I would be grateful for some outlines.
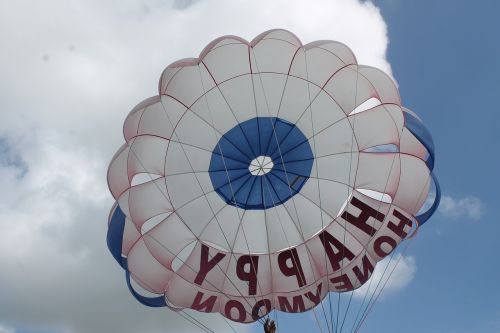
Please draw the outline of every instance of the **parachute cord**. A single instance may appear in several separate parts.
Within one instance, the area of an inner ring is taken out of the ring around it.
[[[248,46],[248,58],[250,69],[250,75],[252,86],[252,93],[253,97],[254,105],[253,105],[256,117],[258,117],[257,100],[255,88],[254,79],[252,73],[252,68],[250,54],[250,46]],[[266,212],[264,211],[264,216],[266,232],[266,240],[268,251],[269,253],[271,247],[269,243],[270,237]],[[257,127],[259,143],[259,147],[263,146],[262,145],[261,141],[260,128],[260,124],[257,120]],[[273,275],[273,271],[274,270],[270,269],[271,285],[271,291],[274,291],[274,286],[273,282],[274,280]],[[274,310],[274,320],[277,324],[277,310]],[[266,314],[266,319],[269,319],[269,314],[270,313]],[[273,306],[274,304],[274,296],[273,298]]]
[[[384,189],[383,193],[385,193],[387,188],[394,164],[395,159],[396,155],[394,155],[385,185],[384,184]],[[355,320],[354,319],[354,324],[355,324],[359,314],[359,312],[362,308],[370,289],[373,279],[370,279],[369,285],[362,302]],[[352,299],[354,292],[352,289],[348,305],[345,312],[341,327],[343,328],[345,321]],[[355,101],[354,105],[356,106],[357,104],[358,82],[360,73],[359,74],[359,70],[356,70],[356,78],[355,97]],[[352,127],[354,132],[356,113],[353,113],[353,123]],[[381,200],[379,206],[377,210],[377,214],[379,213],[382,205],[382,201]],[[376,220],[373,218],[372,225],[372,229]],[[390,112],[389,115],[394,122],[395,122]],[[351,154],[352,152],[352,145],[351,147]],[[350,162],[352,165],[352,158]],[[400,133],[400,137],[401,135],[403,133]],[[340,301],[340,294],[339,299]],[[350,173],[349,176],[350,178]],[[345,239],[344,242],[345,244]],[[391,258],[392,260],[392,255]],[[387,269],[388,265],[386,268]],[[385,274],[385,269],[384,272]]]
[[[342,323],[340,329],[341,333],[346,321],[348,312],[352,303],[353,296],[355,291],[351,290],[347,306],[343,316]],[[358,70],[356,70],[355,96],[354,101],[354,105],[357,106],[358,102],[357,103],[358,85],[359,75],[360,75]],[[386,191],[390,175],[392,171],[394,165],[395,155],[394,157],[389,170],[388,177],[384,186],[384,193]],[[352,128],[354,132],[356,113],[351,116],[353,116]],[[351,157],[350,166],[349,181],[351,176],[352,159]],[[380,203],[376,213],[379,213],[382,203]],[[372,279],[370,281],[368,289],[366,293],[368,293],[372,282]],[[351,154],[352,156],[353,139],[351,142]],[[367,294],[365,294],[362,304],[364,303],[366,299]],[[344,244],[345,240],[346,228],[344,228]],[[374,224],[374,220],[372,223],[372,229]],[[348,207],[349,203],[348,201],[346,208]],[[339,295],[339,303],[340,301],[340,293]],[[389,116],[393,117],[389,113]],[[360,310],[362,308],[361,304]],[[354,134],[352,138],[354,138]],[[343,268],[342,266],[341,272]],[[340,304],[339,307],[340,310]],[[359,310],[358,313],[359,315]],[[337,315],[338,317],[338,312]]]
[[[284,170],[292,201],[294,203],[295,211],[300,228],[300,221],[298,221],[298,215],[294,200],[289,184],[290,184],[286,169],[281,152],[280,145],[277,139],[275,127],[271,118],[270,123],[273,130],[273,134],[270,139],[271,141],[273,136],[276,140],[278,149],[280,150],[280,159]],[[250,46],[255,62],[257,72],[265,101],[268,114],[271,116],[271,114],[262,78],[257,59],[254,50]],[[277,113],[279,114],[279,110],[281,109],[281,105],[288,80],[288,74],[285,80],[281,95],[280,102]],[[255,83],[252,74],[252,85],[254,93],[254,100],[256,111],[257,117],[258,115],[256,102],[255,87]],[[290,247],[290,243],[283,227],[280,219],[279,219],[285,238],[289,247]],[[296,260],[292,255],[292,260],[294,263],[294,265],[297,265]],[[271,192],[270,194],[271,200],[273,200]],[[267,215],[265,215],[266,221],[267,226]],[[267,185],[269,191],[270,191],[268,183]],[[269,238],[268,241],[268,248],[269,246]],[[251,65],[251,59],[249,59],[250,63]],[[267,145],[269,145],[269,141]]]
[[[377,301],[379,297],[389,280],[400,261],[406,252],[413,239],[414,238],[406,239],[407,243],[403,249],[401,254],[398,258],[396,263],[390,272],[389,277],[385,280],[383,285],[381,289],[373,302],[369,301],[362,315],[358,324],[353,326],[353,328],[357,326],[354,332],[358,331]],[[389,267],[390,263],[393,258],[395,251],[392,252],[389,262],[386,267],[377,285],[371,298],[373,297],[381,281],[382,281],[388,267]],[[413,212],[422,198],[422,196],[424,193],[425,185],[420,191],[419,195],[414,207]],[[427,178],[427,182],[431,181],[432,177],[432,171]],[[357,320],[359,312],[355,319]]]
[[[323,90],[324,87],[329,81],[334,76],[341,70],[347,67],[347,65],[345,65],[338,70],[333,74],[330,77],[325,83],[323,86],[318,86],[311,82],[308,82],[318,87],[319,91],[315,94],[311,101],[300,114],[296,121],[292,123],[295,127],[310,107],[312,103],[314,103],[319,96]],[[286,135],[284,135],[280,143],[279,141],[277,147],[285,140],[291,132],[291,130],[289,130]],[[270,155],[274,154],[278,148],[276,148],[276,149],[272,151]],[[334,100],[340,108],[344,111],[336,101]],[[308,138],[306,139],[309,140],[313,137],[312,136]],[[335,122],[330,125],[332,125],[338,122]],[[325,127],[328,128],[329,126]],[[292,149],[295,148],[294,146]]]
[[[310,107],[311,105],[317,98],[323,90],[323,88],[331,79],[337,72],[349,66],[349,64],[346,64],[346,65],[340,68],[334,73],[330,76],[328,80],[324,83],[323,87],[318,87],[321,89],[315,95],[314,97],[306,107],[304,110],[293,124],[295,125],[301,120],[303,116]],[[294,205],[296,216],[298,216],[296,209],[295,201],[293,197],[292,196],[292,201]],[[330,311],[332,315],[331,317],[332,327],[332,331],[333,329],[334,322],[333,317],[333,313],[334,312]],[[284,141],[291,131],[289,131],[284,137],[281,141]],[[310,137],[307,139],[309,140],[317,135],[319,133],[315,133],[317,134],[314,134]],[[280,149],[280,142],[278,142],[277,147],[277,149]],[[333,125],[338,122],[338,121],[331,124],[330,124],[327,128]],[[271,155],[275,153],[276,149],[271,153]],[[351,187],[349,184],[345,184],[350,188]],[[283,155],[281,151],[280,152],[280,156],[282,156]],[[285,175],[287,175],[286,168],[285,171]],[[331,301],[330,294],[329,295],[329,300]],[[263,86],[262,82],[262,78],[261,81],[261,85]],[[302,230],[300,223],[299,221],[299,225]],[[352,149],[350,153],[352,156]],[[294,148],[296,147],[292,147],[290,150]],[[350,163],[352,164],[352,158]],[[344,118],[340,120],[347,119],[345,118]],[[259,78],[260,76],[260,71],[259,73]],[[281,106],[281,101],[280,103],[280,108]],[[290,217],[292,216],[289,213]],[[330,308],[331,306],[331,302],[330,303]],[[267,100],[266,98],[266,102],[267,104]],[[313,178],[315,177],[311,177],[309,178]]]
[[[201,323],[193,317],[188,314],[182,310],[179,312],[173,311],[184,319],[188,321],[192,324],[198,327],[205,332],[214,333],[216,333],[215,332],[211,330],[203,324]]]
[[[253,104],[256,117],[257,118],[258,116],[257,101],[255,89],[254,80],[252,75],[250,75],[252,86],[252,90],[254,105]],[[271,247],[269,242],[270,238],[269,230],[268,226],[267,215],[265,211],[264,212],[264,222],[266,230],[266,240],[268,251],[269,253]],[[271,291],[274,291],[274,286],[273,282],[274,280],[273,275],[273,271],[274,270],[270,269],[271,287]],[[257,120],[257,129],[259,138],[259,147],[261,147],[260,126],[260,124]],[[249,62],[250,68],[251,70],[250,47],[249,45],[248,52]],[[277,323],[277,311],[275,310],[274,309],[275,323]],[[269,312],[266,316],[267,321],[269,318]],[[274,304],[274,296],[273,298],[273,306]]]
[[[316,141],[316,132],[315,130],[313,112],[311,98],[311,90],[309,78],[308,64],[307,59],[307,55],[304,51],[304,58],[306,74],[306,78],[308,90],[308,94],[310,114],[310,119],[312,130],[313,136],[312,134],[314,156],[317,156]],[[322,230],[326,227],[323,216],[323,211],[321,191],[320,182],[320,176],[319,172],[318,163],[314,163],[315,165],[317,180],[317,187],[319,203],[321,222],[322,225],[321,230]],[[332,305],[329,288],[327,287],[328,298],[331,323],[331,332],[334,332],[334,325],[336,330],[338,325],[335,325],[334,324],[332,313]],[[327,329],[330,333],[330,328],[327,317],[324,310],[323,306],[323,302],[320,303],[322,307]],[[327,273],[327,281],[328,279],[328,270],[327,255],[325,250],[324,258],[325,266],[325,270]]]
[[[359,326],[359,323],[357,323],[358,318],[362,319],[371,303],[377,291],[377,290],[385,275],[385,274],[389,267],[393,257],[395,253],[395,251],[393,251],[385,268],[380,279],[378,281],[369,299],[367,304],[363,311],[360,310],[363,309],[364,303],[370,291],[371,286],[374,279],[370,279],[370,281],[362,303],[359,309],[353,324],[353,328],[352,327],[351,329],[351,333],[353,329],[355,327]],[[358,331],[356,329],[354,332]],[[361,317],[358,316],[361,314]]]
[[[305,239],[303,235],[302,225],[298,217],[298,212],[296,206],[295,200],[292,194],[292,191],[288,175],[284,161],[280,143],[278,140],[273,122],[271,120],[271,125],[273,129],[273,137],[275,138],[280,156],[280,158],[287,181],[287,185],[289,190],[294,207],[296,217],[299,224],[301,238],[305,243]],[[254,53],[254,56],[258,72],[259,80],[262,87],[268,113],[271,116],[270,110],[262,79],[261,71],[258,68],[258,62]],[[287,74],[281,96],[278,111],[278,115],[281,108],[282,102],[289,76]],[[316,323],[320,331],[322,332],[322,328],[317,317],[315,307],[312,308],[316,322]],[[290,248],[291,246],[282,225],[283,234],[284,234],[288,244]],[[324,307],[321,301],[321,306],[323,314],[326,321],[326,315]],[[293,260],[295,266],[297,267],[296,258],[292,257],[292,262]],[[293,218],[285,207],[285,209],[289,215],[293,222]],[[316,279],[314,269],[312,271],[315,281]],[[304,111],[305,113],[311,104],[311,101],[308,106]],[[297,53],[300,49],[300,48],[295,52],[294,58]],[[278,218],[280,221],[281,226],[282,224],[278,214]],[[306,247],[307,251],[310,252],[307,246]],[[330,331],[328,325],[327,326],[329,333]],[[271,199],[272,201],[272,194],[270,194]],[[269,183],[268,188],[269,190]]]
[[[391,277],[405,253],[411,243],[410,239],[406,244],[401,254],[398,258],[388,277],[384,282],[381,289],[380,290],[372,303],[369,302],[369,308],[368,305],[363,314],[359,323],[354,331],[354,333],[358,332],[362,325],[373,308]],[[375,290],[378,288],[378,284],[377,287]]]
[[[366,306],[362,312],[362,310],[372,284],[373,280],[371,278],[361,305],[358,311],[352,327],[351,332],[356,327],[356,332],[360,329],[361,324],[366,318],[368,314],[372,309],[374,304],[387,283],[392,273],[396,268],[400,261],[401,255],[398,259],[389,276],[383,285],[382,290],[380,290],[373,304],[372,301],[377,290],[380,285],[395,254],[395,249],[393,251],[379,281],[378,282]],[[394,165],[395,160],[397,155],[401,156],[398,148],[398,154],[394,154],[393,158],[384,189],[383,193],[385,193],[388,185],[389,181]],[[425,187],[421,189],[421,190],[414,208],[415,209],[422,196]],[[395,124],[397,124],[390,112],[384,108]],[[403,125],[399,134],[399,137],[401,137],[404,127]],[[379,212],[382,204],[381,200],[379,207],[377,211]],[[407,244],[404,249],[403,253],[407,250],[408,244]],[[372,226],[373,227],[375,223],[375,219],[373,219]],[[389,209],[393,206],[392,200]],[[357,323],[358,319],[362,322]],[[401,163],[400,157],[398,162]],[[358,316],[362,313],[361,317]]]
[[[351,303],[353,298],[354,292],[351,292],[349,298],[348,304],[346,310],[345,310],[342,322],[340,329],[340,331],[341,333],[344,326],[345,322],[347,315],[349,311]]]
[[[179,139],[177,134],[174,130],[173,135],[176,135],[181,147],[193,173],[207,203],[218,226],[221,231],[221,233],[225,240],[229,248],[232,248],[218,220],[217,215],[214,211],[209,201],[206,196],[206,194],[196,174],[182,143]],[[227,270],[225,271],[221,268],[219,264],[217,264],[218,267],[225,276],[226,280],[229,281],[250,307],[252,306],[246,297],[245,297],[231,279],[227,276]],[[174,124],[173,124],[168,115],[167,111],[164,106],[162,100],[161,102],[163,110],[169,121],[172,128],[175,128]],[[204,92],[203,96],[207,102],[207,106],[210,112],[211,112],[208,102],[206,98],[206,91],[203,85]],[[203,84],[200,68],[198,65],[201,83]],[[231,251],[231,255],[236,262],[235,254]],[[214,130],[215,133],[216,131],[213,123],[209,124]],[[257,319],[260,323],[264,323],[263,322],[262,318]],[[189,107],[185,106],[187,110],[192,111],[196,115]],[[242,217],[241,216],[240,225],[241,226]],[[252,315],[248,311],[244,310],[249,314]],[[248,248],[248,242],[246,242],[247,246]],[[212,78],[216,84],[213,77]],[[222,93],[219,88],[220,93]],[[186,225],[188,229],[190,228]],[[219,292],[223,293],[222,291]],[[227,167],[226,170],[227,173]]]
[[[257,105],[257,96],[255,92],[255,83],[253,73],[251,58],[250,53],[251,49],[255,59],[255,60],[259,77],[260,79],[260,71],[258,68],[258,63],[252,48],[250,46],[248,50],[248,55],[250,66],[251,73],[250,76],[252,83],[252,90],[254,103],[255,115],[257,118],[259,115]],[[270,243],[269,230],[267,226],[267,214],[264,209],[264,221],[266,228],[266,234],[268,251],[270,252]],[[282,102],[285,91],[286,85],[288,81],[288,77],[287,77],[281,94],[280,103],[278,109],[278,114]],[[261,79],[260,81],[261,83],[263,94],[267,104],[266,94],[264,90],[264,86]],[[260,125],[257,121],[257,129],[259,132],[259,145],[261,145],[260,130]],[[275,136],[275,131],[273,122],[271,120],[271,127]],[[276,324],[277,322],[277,308],[274,311],[275,319]],[[282,225],[281,227],[286,240],[286,234]],[[271,282],[273,278],[272,274],[272,270],[270,268]],[[268,112],[270,115],[269,107],[267,105]],[[274,284],[270,287],[274,290]],[[290,244],[287,239],[287,244],[290,245]],[[266,144],[269,145],[270,141]],[[272,154],[268,155],[272,157]],[[273,302],[274,304],[274,297]],[[271,198],[272,201],[272,195]],[[280,222],[281,225],[281,219]]]
[[[171,201],[168,198],[159,187],[149,173],[140,159],[131,146],[130,150],[141,166],[148,175],[155,186],[164,198],[169,202]],[[246,302],[250,307],[251,305],[249,302],[235,285],[233,281],[228,277],[227,272],[221,268],[219,263],[215,264],[225,276],[228,281],[232,284],[235,289]],[[174,253],[158,240],[150,234],[147,233],[142,236],[146,236],[150,238],[154,241],[164,249],[174,256],[178,256],[178,253]],[[178,257],[176,258],[181,261],[183,265],[187,267],[195,273],[198,272],[183,260]],[[204,281],[211,286],[220,293],[223,294],[223,291],[215,286],[209,280]],[[184,225],[194,234],[184,220],[179,216],[179,218]],[[251,316],[252,314],[245,309],[246,313]],[[261,318],[257,320],[262,324],[263,322]],[[186,158],[189,163],[189,160],[186,153]],[[198,241],[201,240],[195,236]],[[163,108],[165,111],[166,114],[166,110]]]
[[[315,307],[311,310],[313,310],[313,314],[315,318],[315,320],[321,333],[323,333],[323,331],[318,319],[315,309]],[[328,327],[328,322],[327,324],[327,329]]]
[[[281,162],[287,183],[288,188],[290,193],[290,198],[292,201],[297,219],[300,229],[300,236],[305,243],[304,235],[300,221],[293,193],[291,188],[290,181],[283,158],[283,155],[281,149],[281,144],[278,139],[273,121],[270,118],[270,123],[273,130],[273,134],[270,139],[271,141],[273,136],[277,145],[277,149],[279,153]],[[252,48],[252,52],[255,60],[255,64],[257,68],[258,77],[262,88],[267,110],[270,117],[272,116],[271,114],[269,105],[262,78],[261,72],[258,65],[258,61]],[[283,98],[286,87],[288,81],[289,75],[286,75],[285,83],[282,91],[281,96],[280,102],[277,113],[278,115],[281,108]],[[311,107],[312,102],[311,101],[302,114],[302,115]],[[322,310],[326,320],[326,314],[323,306],[323,302],[319,302],[321,303]],[[322,330],[321,325],[317,319],[316,322],[321,332]],[[297,49],[297,50],[292,61],[299,50],[304,50],[304,48],[302,47]],[[316,279],[315,274],[315,270],[313,268],[312,271],[315,281]],[[290,217],[293,222],[293,218],[285,207],[285,209],[290,216]],[[306,246],[305,247],[309,254],[310,250]],[[296,260],[292,255],[292,260],[295,261]],[[327,324],[328,331],[330,332],[329,326]],[[315,97],[315,98],[319,96],[319,92]],[[290,243],[287,241],[290,248]],[[298,264],[294,262],[295,266]],[[253,77],[252,79],[252,85],[253,83]],[[286,235],[285,231],[283,235]],[[273,152],[271,155],[275,153]]]
[[[278,311],[274,310],[274,320],[276,324],[278,321]],[[277,330],[279,329],[277,326]]]
[[[279,222],[284,235],[289,247],[290,247],[290,243],[287,236],[285,231],[280,217],[278,213],[276,213]],[[312,308],[316,323],[321,333],[323,333],[323,331],[320,323],[318,319],[316,314],[315,307]],[[274,205],[273,195],[272,197],[271,189],[269,183],[271,182],[267,182],[266,184],[269,192],[270,197]],[[295,256],[292,256],[291,259],[294,265],[297,266],[297,264]],[[268,175],[264,175],[265,178]],[[323,308],[323,313],[325,314],[324,310]]]
[[[204,85],[200,67],[198,64],[198,69],[200,80],[203,90],[203,96],[210,116],[211,124],[210,124],[214,131],[214,135],[217,142],[218,148],[221,154],[222,159],[227,179],[228,179],[229,185],[233,200],[236,202],[234,190],[232,186],[223,152],[220,146],[220,141],[217,136],[217,132],[215,128],[215,122],[213,117],[213,113],[208,102],[207,96],[207,92]],[[209,74],[217,88],[217,89],[227,105],[236,121],[239,122],[234,112],[226,97],[213,77],[205,63],[201,62]],[[241,215],[237,207],[236,210],[239,220],[238,228],[241,228],[249,256],[251,253],[247,238],[243,226],[242,228],[243,219],[245,212]],[[233,250],[236,242],[237,237],[236,236],[232,247],[230,244],[221,228],[221,233],[222,233],[226,241],[234,259],[236,260]],[[257,281],[257,285],[259,289],[260,294],[263,296],[261,285],[258,278]],[[242,131],[245,138],[250,149],[252,150],[251,146],[244,132]],[[257,271],[252,260],[251,260],[252,270]],[[259,322],[264,323],[263,319],[259,318]],[[267,312],[264,316],[268,316]],[[259,313],[261,310],[259,307]]]
[[[183,309],[179,311],[173,311],[186,320],[195,325],[206,332],[215,333],[211,330],[209,328],[192,316],[187,313]],[[137,160],[147,174],[147,170],[142,162],[139,157],[130,146],[130,150],[134,155]],[[156,242],[163,248],[168,251],[172,255],[176,255],[173,253],[154,237],[148,234],[146,235]],[[236,329],[231,325],[227,319],[223,315],[224,320],[233,332],[237,333]],[[150,174],[149,176],[161,194],[168,200],[168,199],[158,186],[154,181]],[[193,268],[188,265],[183,259],[178,258],[185,266],[189,268],[194,272],[197,272]],[[217,290],[222,293],[223,292],[213,285],[210,281],[205,281]],[[141,280],[136,276],[134,274],[134,278],[138,279],[143,284],[147,286],[148,284]],[[231,282],[231,281],[225,271],[226,278]],[[263,323],[260,317],[259,321],[262,325]],[[193,320],[191,320],[185,317],[186,315]],[[247,314],[251,314],[247,310]],[[223,270],[219,266],[219,269]],[[237,291],[239,289],[235,287]],[[149,287],[150,289],[154,288]]]
[[[359,316],[370,291],[372,283],[373,283],[373,279],[370,279],[367,290],[366,291],[354,321],[352,326],[355,327]],[[395,251],[393,251],[385,268],[381,277],[368,301],[367,306],[368,307],[373,298],[373,297],[383,278],[391,262],[394,255]],[[388,176],[385,183],[383,193],[385,193],[389,182],[390,176],[392,172],[394,165],[396,155],[394,155],[389,171]],[[380,212],[380,209],[382,205],[382,200],[378,207],[377,212],[377,216]],[[375,217],[372,222],[371,227],[374,228]],[[365,313],[366,307],[363,311],[363,315]],[[377,233],[373,233],[372,237],[376,234]],[[353,294],[354,290],[350,292]],[[389,205],[392,206],[392,203]],[[351,330],[352,332],[352,327]]]
[[[328,290],[328,295],[329,307],[330,315],[331,321],[330,319],[331,327],[331,332],[335,331],[334,330],[333,312],[331,296],[331,292],[329,291]],[[327,325],[329,325],[327,318],[325,321],[326,321]],[[325,266],[326,264],[326,257],[325,259]]]
[[[232,330],[234,333],[238,333],[236,330],[224,316],[222,316],[223,319],[226,323]]]
[[[353,116],[352,128],[351,143],[350,151],[349,172],[349,177],[348,184],[351,184],[352,165],[353,155],[353,150],[355,138],[355,127],[356,113]],[[357,104],[358,95],[358,91],[359,71],[356,69],[355,91],[353,104],[355,108]],[[337,325],[339,322],[339,316],[341,304],[341,295],[342,294],[338,293],[338,300],[336,318],[337,316]],[[344,222],[344,235],[343,244],[345,244],[347,231],[347,222]],[[351,298],[346,309],[345,313],[347,314],[351,301],[354,292],[352,289],[351,294]],[[344,314],[344,319],[342,323],[340,329],[341,333],[343,328],[345,319],[345,315]],[[342,252],[342,257],[344,257],[345,251],[345,247],[343,247]],[[350,201],[348,200],[346,205],[345,210],[346,211],[349,205]],[[343,270],[343,266],[342,264],[340,273],[342,276]],[[346,119],[350,122],[347,115]],[[354,191],[354,183],[353,185],[353,193]],[[337,328],[334,332],[337,333]],[[349,192],[347,196],[349,199]],[[358,157],[359,160],[359,154]]]

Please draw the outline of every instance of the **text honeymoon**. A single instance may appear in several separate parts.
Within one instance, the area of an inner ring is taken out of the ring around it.
[[[190,308],[200,311],[209,312],[219,311],[232,320],[240,322],[254,321],[271,311],[273,307],[286,312],[302,312],[318,304],[328,291],[350,291],[364,284],[372,274],[376,262],[387,256],[410,232],[414,224],[410,216],[393,207],[388,210],[387,216],[371,206],[361,196],[352,196],[349,206],[353,212],[345,211],[341,214],[342,224],[369,239],[362,251],[350,249],[348,242],[343,242],[344,238],[336,236],[325,229],[317,237],[322,249],[316,253],[309,251],[309,255],[314,259],[326,261],[327,271],[324,275],[308,280],[297,248],[291,248],[278,253],[272,265],[278,268],[282,279],[293,279],[295,286],[294,291],[282,293],[273,293],[268,296],[257,296],[259,283],[258,276],[261,255],[234,255],[236,262],[235,269],[237,278],[247,284],[247,290],[239,290],[242,297],[221,297],[220,293],[207,293],[206,289],[193,290]],[[229,253],[213,252],[207,245],[201,245],[200,252],[199,268],[192,283],[201,286],[217,265],[227,256],[233,256]]]

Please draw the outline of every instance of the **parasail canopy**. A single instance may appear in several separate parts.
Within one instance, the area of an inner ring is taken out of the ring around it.
[[[160,77],[158,94],[139,103],[129,114],[124,125],[125,142],[112,159],[108,172],[109,189],[116,201],[109,218],[108,245],[113,255],[125,270],[129,288],[138,300],[149,306],[168,306],[175,310],[189,308],[204,312],[218,312],[235,322],[254,322],[274,309],[287,312],[302,312],[314,307],[330,292],[352,291],[368,281],[377,263],[393,252],[400,242],[409,237],[431,216],[439,203],[439,187],[433,175],[434,149],[431,137],[416,114],[402,106],[398,90],[390,77],[376,68],[357,64],[355,56],[347,46],[335,41],[317,41],[304,45],[290,31],[272,30],[263,33],[250,42],[235,36],[225,36],[212,41],[196,58],[180,60],[168,66]],[[437,193],[429,209],[420,213],[434,181]]]

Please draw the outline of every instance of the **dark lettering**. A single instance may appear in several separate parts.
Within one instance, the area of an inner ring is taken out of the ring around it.
[[[353,290],[354,288],[349,278],[346,274],[343,274],[337,277],[330,278],[330,283],[334,284],[334,288],[339,291],[346,290],[346,291]]]
[[[382,258],[386,256],[392,252],[396,246],[397,244],[396,240],[388,236],[380,236],[380,237],[376,239],[373,246],[374,246],[374,250],[377,255]],[[382,249],[382,244],[385,244],[384,243],[388,244],[392,247],[390,251],[386,252]]]
[[[229,300],[226,304],[224,310],[225,316],[230,319],[237,322],[244,322],[246,318],[246,312],[244,307],[239,301],[235,300]],[[235,319],[232,315],[232,309],[236,309],[238,313],[238,317]]]
[[[399,219],[399,223],[397,225],[391,221],[388,223],[387,227],[402,239],[406,237],[408,233],[404,231],[405,226],[409,226],[411,228],[412,224],[412,221],[405,216],[400,212],[396,210],[393,210],[393,216]]]
[[[298,285],[300,288],[306,284],[305,277],[298,255],[297,251],[294,247],[294,249],[288,250],[281,252],[278,256],[278,264],[281,271],[286,277],[292,276],[296,276]],[[290,266],[286,265],[289,258],[292,261]]]
[[[303,295],[307,298],[313,303],[316,305],[321,301],[321,295],[322,283],[319,283],[316,290],[316,294],[314,294],[310,291]]]
[[[381,222],[385,219],[385,215],[379,212],[362,201],[355,197],[352,197],[351,204],[361,210],[361,211],[358,217],[353,216],[353,215],[346,211],[344,211],[341,217],[348,222],[352,224],[363,231],[367,234],[371,236],[375,235],[376,229],[367,223],[368,220],[371,216]]]
[[[241,255],[238,260],[236,267],[236,271],[238,278],[244,281],[248,281],[249,285],[249,289],[248,294],[251,295],[255,295],[257,292],[257,282],[258,264],[259,256]],[[247,270],[245,270],[245,266],[249,266]]]
[[[346,257],[350,262],[355,256],[351,251],[345,247],[343,243],[338,240],[332,235],[326,231],[323,231],[319,236],[328,257],[333,271],[336,271],[340,269],[340,262]],[[332,247],[332,245],[337,249],[336,253]]]
[[[366,255],[364,255],[362,259],[362,264],[363,271],[357,266],[353,266],[353,271],[357,278],[360,283],[360,284],[364,284],[367,281],[374,269],[373,265],[372,264]]]
[[[209,296],[206,300],[202,302],[202,299],[204,295],[204,293],[200,292],[198,292],[191,306],[191,309],[203,312],[212,312],[215,303],[217,299],[217,296]]]
[[[252,309],[252,318],[253,320],[257,320],[265,315],[271,311],[271,303],[269,299],[262,299],[255,303],[255,304]],[[261,311],[261,307],[265,307],[265,312]]]
[[[201,285],[205,279],[205,278],[209,271],[213,269],[226,255],[222,253],[218,253],[209,261],[209,247],[203,244],[202,245],[201,250],[200,265],[200,269],[194,281],[196,284]]]
[[[289,304],[288,298],[283,296],[278,296],[278,300],[279,306],[281,311],[286,312],[293,312],[291,313],[303,312],[305,311],[305,307],[302,295],[298,295],[293,297],[292,302],[293,302],[293,306]]]

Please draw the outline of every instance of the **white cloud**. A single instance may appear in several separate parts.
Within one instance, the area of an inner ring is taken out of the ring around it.
[[[11,179],[8,189],[0,192],[0,220],[6,233],[0,236],[0,260],[2,267],[0,278],[0,320],[14,327],[44,328],[61,332],[163,332],[166,325],[174,332],[192,332],[192,326],[174,313],[164,309],[149,309],[136,302],[127,290],[123,272],[108,253],[105,242],[107,214],[111,204],[106,186],[105,175],[106,162],[84,147],[75,147],[65,144],[62,138],[43,135],[44,143],[36,145],[36,149],[29,150],[29,156],[23,156],[31,169],[22,180]],[[229,330],[224,322],[207,316],[199,317],[213,329],[223,332]]]
[[[390,255],[377,264],[371,277],[365,284],[354,292],[355,297],[362,299],[367,295],[368,300],[375,291],[375,297],[383,287],[382,295],[386,295],[404,288],[411,283],[415,275],[417,269],[415,257],[409,256],[404,256],[400,254],[396,254],[391,258]]]
[[[15,330],[14,329],[3,326],[0,323],[0,333],[15,333]]]
[[[398,252],[393,257],[389,256],[378,262],[369,280],[359,288],[352,292],[340,293],[341,294],[332,293],[324,299],[321,305],[316,307],[317,312],[320,325],[325,325],[331,316],[330,312],[333,304],[333,312],[337,305],[341,316],[342,327],[346,330],[356,327],[360,322],[363,312],[372,306],[376,306],[376,302],[407,287],[413,280],[417,271],[416,259],[412,256],[405,256]],[[316,323],[315,315],[311,313],[309,318]]]
[[[461,198],[454,198],[450,196],[444,195],[441,199],[440,205],[438,211],[443,215],[449,218],[454,219],[462,218],[476,220],[480,220],[486,211],[486,207],[484,203],[478,198],[474,196],[468,196]]]
[[[128,110],[143,99],[155,94],[157,81],[163,68],[178,58],[196,56],[209,41],[223,34],[237,34],[249,40],[266,29],[279,27],[291,30],[305,42],[320,39],[332,39],[344,42],[353,49],[360,63],[372,65],[391,72],[385,56],[388,41],[386,27],[378,9],[371,3],[354,0],[318,0],[305,2],[224,0],[128,1],[38,1],[19,0],[3,5],[0,14],[0,38],[3,42],[0,54],[0,107],[2,118],[0,125],[0,153],[9,155],[0,162],[0,263],[0,321],[8,326],[0,326],[0,332],[13,332],[5,327],[29,327],[79,333],[96,332],[140,332],[191,331],[193,327],[168,310],[147,308],[137,303],[127,291],[122,272],[105,247],[106,221],[112,199],[106,188],[106,165],[122,141],[121,127]],[[218,332],[229,331],[228,327],[218,316],[202,316],[210,328]]]

